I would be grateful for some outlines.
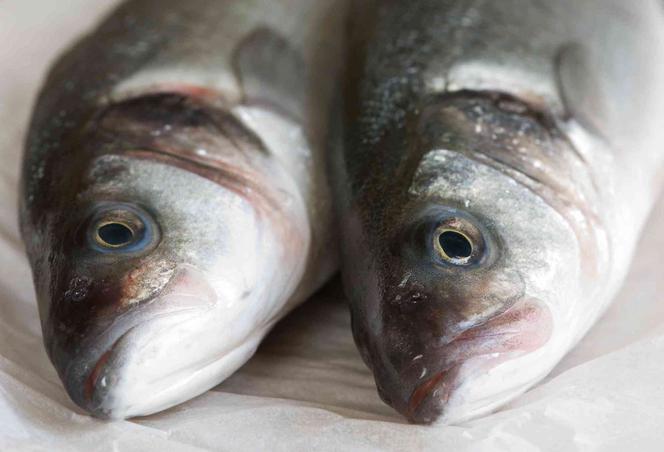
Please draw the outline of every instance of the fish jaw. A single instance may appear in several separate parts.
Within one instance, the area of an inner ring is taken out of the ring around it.
[[[174,315],[155,320],[125,333],[94,365],[81,386],[79,379],[65,379],[65,385],[72,399],[85,410],[94,416],[102,419],[117,420],[149,415],[172,407],[199,395],[229,376],[251,356],[267,331],[267,327],[257,329],[241,343],[231,344],[223,351],[216,355],[201,359],[198,353],[188,354],[187,350],[195,346],[198,341],[205,342],[197,332],[202,330],[210,333],[210,324],[206,319],[207,313]]]
[[[479,267],[464,275],[465,270],[439,269],[429,281],[430,272],[417,272],[421,265],[412,265],[408,258],[383,259],[382,267],[370,259],[378,254],[370,249],[370,241],[365,239],[357,216],[348,216],[343,225],[352,244],[344,250],[345,267],[357,270],[344,273],[344,283],[353,302],[351,308],[355,341],[365,361],[372,370],[380,397],[410,421],[418,424],[455,423],[480,415],[505,403],[545,376],[555,364],[568,344],[560,343],[564,337],[565,325],[560,324],[560,308],[551,298],[541,299],[524,289],[523,279],[509,277],[513,273],[503,269],[499,278],[491,273],[497,262],[491,262],[486,272]],[[476,291],[470,287],[478,276],[483,282]],[[488,304],[481,299],[489,293]],[[530,363],[530,367],[523,369],[524,363]]]
[[[452,305],[439,305],[427,292],[418,290],[418,299],[410,306],[405,305],[408,290],[400,297],[387,297],[398,299],[399,308],[405,315],[398,315],[370,284],[365,284],[356,295],[368,300],[363,311],[359,304],[352,305],[352,323],[355,340],[364,359],[373,372],[379,394],[383,400],[411,422],[416,424],[455,423],[483,414],[507,402],[545,376],[560,358],[567,346],[564,342],[558,315],[546,301],[524,295],[500,311],[469,322],[450,321]],[[399,285],[402,289],[409,289],[403,281]]]
[[[231,293],[219,288],[223,284],[210,278],[201,271],[189,266],[181,266],[155,300],[146,300],[107,320],[95,319],[85,333],[72,337],[71,333],[50,329],[46,341],[51,358],[72,400],[83,409],[96,417],[104,419],[123,419],[155,413],[197,396],[229,376],[251,356],[273,322],[258,323],[257,319],[263,309],[264,297],[244,299],[245,307],[241,309],[242,303],[228,303]]]
[[[45,341],[52,360],[72,400],[84,409],[100,417],[122,417],[109,405],[109,401],[117,398],[119,384],[125,381],[126,371],[138,360],[145,360],[146,350],[151,351],[150,347],[142,349],[134,347],[137,340],[154,348],[159,341],[154,331],[162,331],[167,326],[177,335],[179,326],[207,316],[219,303],[218,292],[208,283],[208,279],[204,273],[191,266],[181,266],[175,270],[170,280],[155,298],[137,301],[131,299],[128,306],[120,307],[99,316],[90,316],[85,323],[67,323],[65,319],[58,320],[56,310],[46,324]],[[94,292],[87,297],[82,289],[75,303],[94,303],[101,295]],[[129,286],[134,285],[132,280],[123,282]],[[181,340],[186,334],[179,334]]]
[[[458,422],[474,416],[476,412],[485,412],[498,404],[495,394],[519,392],[523,390],[522,382],[514,378],[508,380],[492,377],[486,384],[494,382],[496,387],[488,399],[473,400],[472,392],[477,386],[476,380],[488,375],[501,366],[514,368],[514,362],[525,355],[536,352],[548,344],[553,328],[553,321],[549,307],[536,300],[522,300],[503,313],[482,324],[466,330],[450,342],[440,347],[433,347],[430,353],[412,361],[412,365],[420,372],[411,394],[402,406],[403,413],[411,423],[429,424],[435,421],[446,424]],[[435,367],[436,363],[444,363],[443,369],[431,374],[426,366],[428,362]],[[414,375],[412,369],[407,369],[405,374]],[[474,407],[469,412],[468,406]]]

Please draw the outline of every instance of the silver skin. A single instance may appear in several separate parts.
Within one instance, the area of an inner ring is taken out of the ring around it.
[[[275,322],[317,289],[337,267],[337,256],[332,246],[331,205],[324,162],[330,101],[342,67],[342,26],[346,2],[329,0],[191,0],[136,0],[125,3],[59,59],[50,73],[36,105],[26,145],[20,213],[22,230],[33,271],[46,348],[72,400],[96,417],[123,418],[154,413],[194,397],[224,380],[246,361]]]
[[[342,234],[342,272],[351,307],[356,343],[374,374],[382,398],[415,423],[455,423],[487,413],[509,401],[543,378],[604,312],[624,278],[642,226],[660,188],[664,156],[664,19],[660,2],[605,0],[511,0],[499,1],[423,0],[411,2],[381,0],[357,5],[346,98],[345,142],[335,157],[334,172]]]

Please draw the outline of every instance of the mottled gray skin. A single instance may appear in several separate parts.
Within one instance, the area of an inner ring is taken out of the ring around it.
[[[381,397],[414,423],[457,422],[494,410],[545,376],[602,313],[623,279],[641,227],[659,188],[663,156],[664,21],[659,1],[627,2],[608,0],[518,0],[496,1],[424,0],[408,2],[381,0],[356,7],[347,90],[345,97],[345,141],[336,154],[334,168],[342,236],[342,273],[350,303],[354,336],[364,359],[373,371]],[[474,252],[461,264],[440,253],[440,232],[447,229],[465,234]]]
[[[331,210],[322,156],[330,97],[341,63],[341,22],[345,2],[297,0],[262,1],[258,0],[135,0],[122,4],[93,32],[64,54],[52,69],[37,102],[27,138],[20,208],[21,226],[33,271],[46,348],[73,401],[96,416],[118,418],[148,414],[192,397],[217,384],[247,360],[271,325],[325,281],[336,266],[335,253],[329,248]],[[147,241],[122,250],[101,250],[90,237],[109,219],[137,223]]]

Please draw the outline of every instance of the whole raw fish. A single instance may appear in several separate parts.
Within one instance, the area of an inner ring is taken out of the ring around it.
[[[22,229],[33,270],[46,349],[73,401],[99,417],[122,418],[153,413],[196,396],[225,379],[250,358],[262,338],[274,323],[324,282],[337,265],[331,232],[331,202],[323,165],[328,109],[341,64],[343,0],[136,0],[125,3],[56,63],[37,102],[27,142],[21,204]]]
[[[544,377],[602,314],[623,280],[640,230],[661,184],[657,175],[664,161],[664,22],[660,1],[584,0],[420,0],[416,1],[378,0],[375,11],[369,1],[354,14],[362,23],[353,31],[346,111],[346,140],[334,164],[342,227],[342,272],[351,307],[355,339],[376,380],[381,398],[413,422],[458,422],[496,409]]]

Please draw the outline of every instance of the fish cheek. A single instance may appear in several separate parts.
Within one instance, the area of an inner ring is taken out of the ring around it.
[[[72,218],[68,224],[64,219],[60,224],[60,231],[67,231],[54,240],[53,259],[50,265],[51,280],[50,307],[45,335],[47,341],[51,341],[52,349],[58,348],[63,354],[73,352],[88,338],[106,331],[120,315],[124,315],[127,309],[121,303],[126,297],[126,280],[135,268],[142,268],[146,263],[150,256],[118,256],[104,255],[91,248],[86,237],[89,222]],[[81,211],[88,211],[82,207]]]
[[[101,331],[105,330],[112,322],[112,316],[114,300],[118,299],[121,291],[119,285],[113,282],[112,275],[102,274],[92,266],[84,265],[66,255],[62,258],[51,297],[52,304],[47,323],[49,328],[45,338],[51,345],[50,350],[56,350],[60,353],[74,353],[86,339]]]
[[[506,311],[525,295],[525,282],[520,272],[499,264],[488,268],[470,269],[461,269],[456,273],[437,279],[433,290],[436,295],[438,309],[446,312],[443,328],[443,337],[459,334],[469,328],[483,323],[489,319]]]
[[[432,360],[431,367],[436,368],[447,365],[445,356],[440,356],[440,348],[453,340],[468,329],[482,324],[506,311],[525,295],[525,285],[520,273],[499,260],[490,266],[475,268],[443,267],[410,262],[406,260],[392,265],[392,275],[403,275],[385,287],[382,317],[383,336],[386,349],[384,353],[391,366],[401,370],[409,367],[413,358],[424,354],[425,361]]]

